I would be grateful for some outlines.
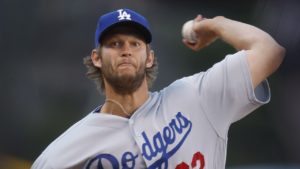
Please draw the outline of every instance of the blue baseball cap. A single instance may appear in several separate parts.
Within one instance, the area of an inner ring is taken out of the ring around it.
[[[121,9],[114,11],[103,15],[99,18],[95,34],[95,45],[96,49],[99,45],[101,39],[105,32],[106,32],[111,28],[117,25],[126,23],[127,24],[131,24],[136,27],[140,28],[141,32],[140,33],[144,36],[146,43],[150,43],[152,39],[151,30],[150,32],[149,24],[145,17],[134,11],[129,9]]]

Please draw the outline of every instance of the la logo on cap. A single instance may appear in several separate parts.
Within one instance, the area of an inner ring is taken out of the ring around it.
[[[118,9],[119,14],[118,19],[121,20],[127,19],[125,20],[131,20],[131,15],[127,13],[127,12],[122,9],[120,9],[119,11]]]

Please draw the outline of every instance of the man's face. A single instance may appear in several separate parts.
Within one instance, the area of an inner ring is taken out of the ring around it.
[[[137,90],[145,79],[145,74],[147,55],[146,45],[144,41],[138,36],[134,34],[130,33],[119,32],[115,32],[107,36],[102,40],[101,46],[100,55],[102,62],[101,69],[105,80],[117,93],[122,94],[128,94],[132,93]]]

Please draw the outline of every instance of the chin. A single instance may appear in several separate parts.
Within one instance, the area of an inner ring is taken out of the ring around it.
[[[131,77],[135,77],[136,75],[136,71],[131,69],[125,69],[127,70],[123,70],[118,73],[119,75],[119,77],[124,77],[122,76]]]
[[[128,80],[132,80],[136,78],[136,74],[134,73],[121,73],[123,74],[119,75],[119,78],[124,80],[127,81]]]

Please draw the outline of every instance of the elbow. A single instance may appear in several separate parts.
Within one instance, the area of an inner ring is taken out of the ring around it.
[[[276,54],[278,58],[278,63],[279,61],[278,65],[279,64],[278,66],[282,63],[285,57],[286,51],[286,49],[282,46],[278,44],[277,47],[277,51],[276,49],[277,53],[278,54]]]
[[[272,61],[273,59],[273,70],[272,72],[276,71],[279,68],[283,61],[285,57],[286,49],[282,46],[278,44],[276,44],[272,50],[273,51],[272,54],[273,52],[272,56],[273,55],[272,59],[273,57]]]
[[[284,58],[286,53],[286,49],[283,47],[279,45],[280,47],[280,53],[283,60]]]

